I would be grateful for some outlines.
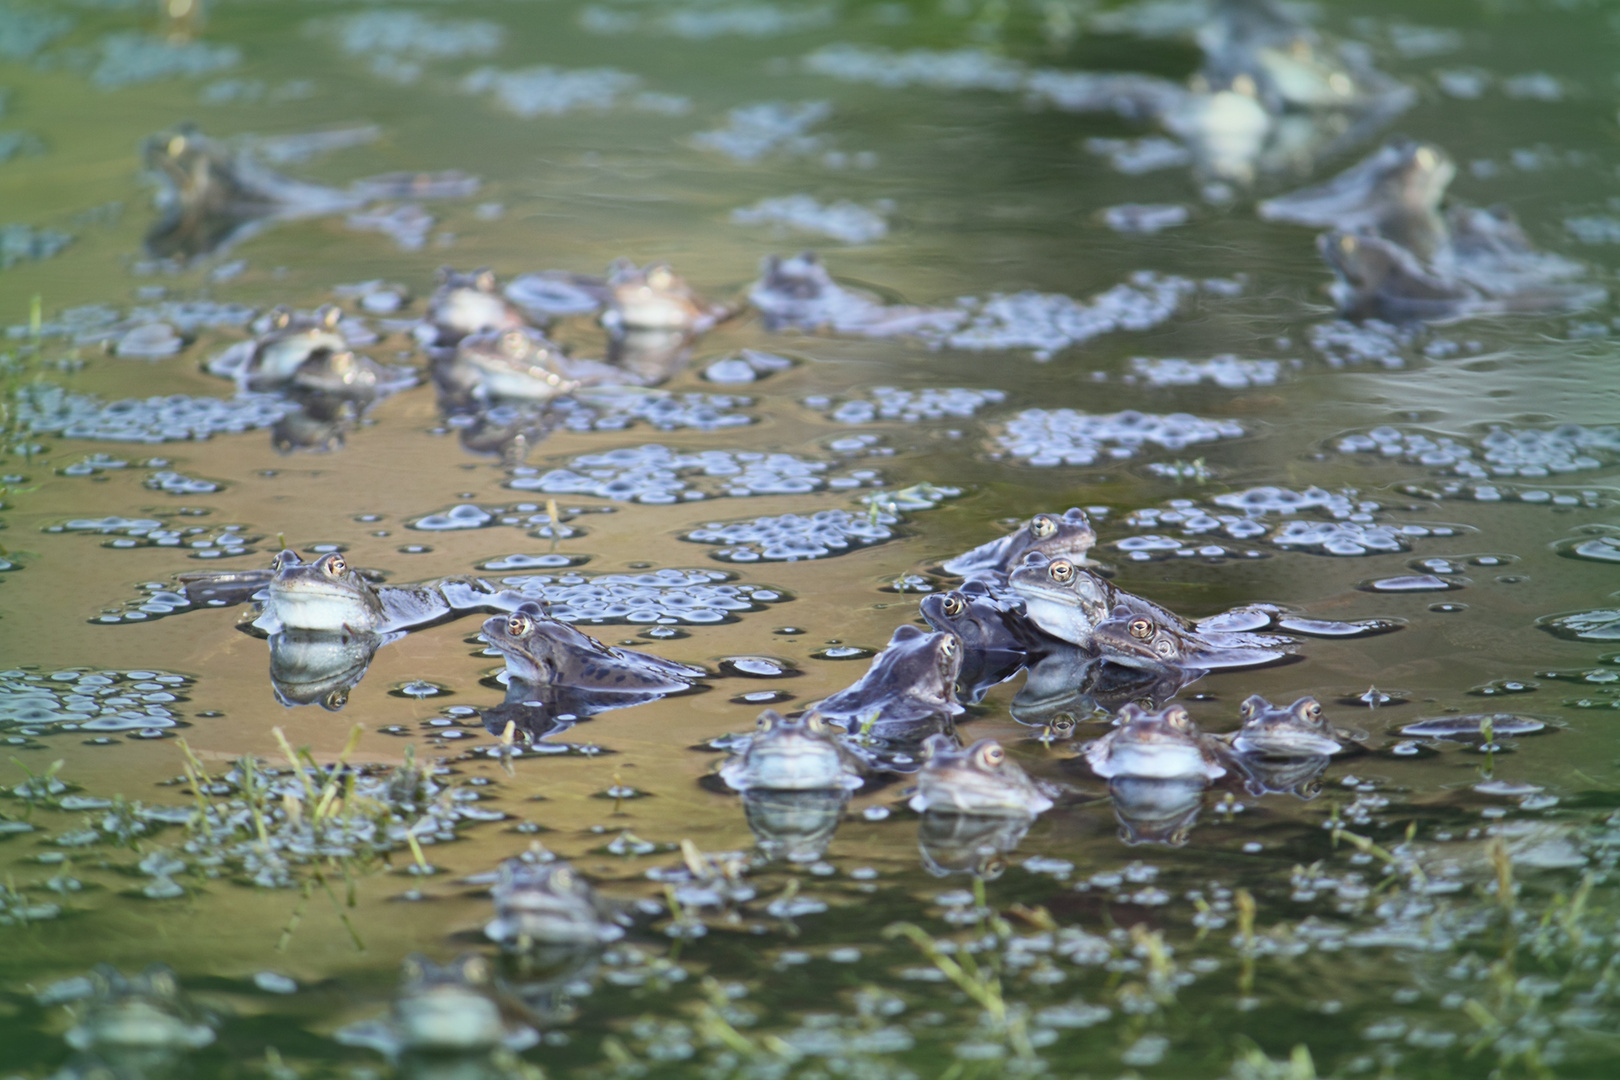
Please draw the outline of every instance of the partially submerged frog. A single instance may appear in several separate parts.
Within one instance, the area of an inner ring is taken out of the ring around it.
[[[311,315],[299,315],[285,308],[277,308],[269,315],[269,330],[253,339],[235,344],[206,364],[209,373],[234,379],[242,390],[253,392],[273,391],[287,385],[307,362],[319,354],[348,353],[349,342],[339,329],[343,313],[337,305],[325,305]]]
[[[1227,773],[1218,758],[1211,740],[1200,731],[1183,706],[1172,704],[1154,713],[1133,704],[1121,707],[1114,729],[1084,747],[1083,756],[1094,773],[1103,778],[1128,777],[1155,779],[1203,778],[1207,782]]]
[[[1031,654],[1044,650],[1040,632],[1029,624],[1016,602],[1010,602],[980,582],[969,581],[961,589],[925,595],[920,604],[921,614],[933,629],[954,634],[962,646],[962,659],[959,679],[962,696],[968,703],[978,702],[989,688],[1010,678],[1030,660]]]
[[[643,268],[628,260],[622,259],[615,262],[609,270],[607,307],[601,317],[602,324],[612,335],[636,330],[673,331],[691,335],[701,334],[732,314],[729,308],[704,302],[667,263],[652,263]]]
[[[762,316],[768,330],[828,330],[834,333],[873,337],[901,336],[925,330],[948,331],[964,321],[966,313],[955,309],[941,309],[885,304],[872,294],[838,285],[814,253],[807,251],[791,257],[768,256],[762,261],[760,278],[749,288],[748,301]]]
[[[1329,290],[1340,311],[1353,319],[1374,318],[1389,322],[1441,321],[1503,309],[1484,297],[1479,291],[1462,280],[1436,274],[1403,246],[1381,237],[1336,231],[1318,237],[1317,248],[1337,278]]]
[[[1241,754],[1284,758],[1330,756],[1346,749],[1344,737],[1328,720],[1320,703],[1314,697],[1304,696],[1286,707],[1274,706],[1261,695],[1252,695],[1241,703],[1239,713],[1243,726],[1228,739],[1233,750]]]
[[[290,630],[335,633],[382,633],[429,624],[449,616],[456,609],[446,597],[441,583],[412,586],[374,586],[335,551],[307,564],[292,550],[283,550],[276,558],[263,609],[251,625],[270,634]],[[463,591],[477,591],[471,585]]]
[[[90,972],[90,995],[78,1010],[76,1024],[65,1033],[65,1041],[76,1050],[103,1053],[121,1051],[184,1051],[205,1047],[215,1041],[216,1030],[210,1018],[196,1008],[185,995],[173,970],[164,964],[153,964],[135,977],[126,977],[109,964],[99,964]]]
[[[432,367],[433,378],[451,407],[463,408],[474,403],[486,404],[497,401],[544,402],[572,392],[585,385],[634,381],[630,374],[602,363],[572,358],[539,331],[526,327],[466,334],[458,343],[453,353],[436,358]]]
[[[425,316],[416,334],[424,345],[443,349],[453,347],[466,335],[522,329],[527,325],[523,315],[500,295],[494,273],[486,267],[468,273],[460,273],[447,266],[437,271],[437,287],[429,299]]]
[[[1069,558],[1047,559],[1040,551],[1030,551],[1008,579],[1009,588],[1024,601],[1027,616],[1041,631],[1059,640],[1085,648],[1093,648],[1094,629],[1122,607],[1143,615],[1164,626],[1191,632],[1193,624],[1157,604],[1119,588],[1102,576]]]
[[[1066,559],[1075,563],[1086,563],[1086,553],[1096,544],[1096,533],[1086,513],[1078,508],[1071,508],[1061,515],[1038,513],[1016,531],[973,549],[942,564],[942,569],[948,573],[969,578],[983,577],[1000,578],[1010,573],[1023,562],[1029,552],[1038,551],[1049,559]]]
[[[421,1055],[483,1052],[503,1048],[516,1052],[534,1045],[540,1036],[526,1024],[508,1020],[495,996],[489,961],[478,955],[464,955],[442,966],[418,954],[410,954],[403,963],[402,983],[387,1020],[362,1021],[339,1030],[334,1036],[341,1044],[371,1048],[395,1060],[406,1054]]]
[[[486,937],[522,950],[533,944],[587,946],[610,942],[624,935],[613,913],[587,881],[565,862],[532,863],[515,857],[500,864],[498,880],[491,890],[497,916],[485,928]]]
[[[708,675],[704,670],[653,655],[610,647],[559,620],[548,617],[537,602],[522,603],[510,614],[493,616],[482,624],[483,637],[505,656],[509,678],[531,687],[566,687],[606,694],[672,693],[689,688],[693,682]]]
[[[902,738],[940,729],[965,710],[954,693],[960,672],[962,649],[954,634],[926,632],[913,625],[902,625],[895,630],[887,647],[875,657],[868,671],[853,685],[812,706],[825,719],[841,726],[850,733],[865,732],[884,738]]]
[[[1448,228],[1439,206],[1456,171],[1454,161],[1437,145],[1404,138],[1392,139],[1368,157],[1324,183],[1262,202],[1257,209],[1262,219],[1382,236],[1424,259],[1432,258],[1447,244]]]
[[[862,785],[859,761],[843,744],[837,732],[831,728],[813,711],[798,718],[787,718],[772,710],[765,710],[758,718],[756,730],[745,746],[720,768],[719,774],[728,786],[737,791],[760,789],[787,790],[852,790]]]
[[[932,735],[925,743],[927,758],[917,775],[918,789],[908,804],[918,813],[937,812],[970,815],[1009,816],[1035,816],[1055,806],[1052,787],[1030,778],[995,739],[980,739],[964,750],[947,735]]]
[[[1176,669],[1195,671],[1258,666],[1278,661],[1289,654],[1273,646],[1289,644],[1285,639],[1267,634],[1202,632],[1176,617],[1166,618],[1161,613],[1121,603],[1108,617],[1091,629],[1091,646],[1099,656],[1112,663],[1151,670]]]

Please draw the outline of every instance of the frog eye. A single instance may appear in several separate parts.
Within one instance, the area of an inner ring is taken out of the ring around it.
[[[480,291],[488,293],[496,292],[496,278],[493,272],[487,269],[482,269],[475,274],[474,281],[474,286]]]
[[[1004,749],[996,742],[988,742],[978,750],[976,757],[979,764],[986,767],[993,767],[998,766],[1005,760],[1006,756]]]
[[[956,655],[958,647],[955,637],[951,635],[945,635],[940,643],[939,650],[942,657],[949,659]]]
[[[1152,637],[1153,626],[1150,620],[1144,617],[1138,617],[1131,620],[1128,627],[1128,632],[1134,637],[1142,640],[1146,640]]]
[[[943,609],[946,616],[953,617],[960,615],[965,608],[965,602],[958,596],[952,595],[948,595],[944,598],[943,605]]]
[[[148,987],[158,997],[171,998],[178,995],[178,985],[172,972],[165,970],[148,970],[147,977]]]
[[[320,568],[322,573],[329,578],[336,579],[342,576],[347,570],[347,564],[340,554],[332,553],[320,560]]]
[[[1236,93],[1253,98],[1258,96],[1257,86],[1253,77],[1246,73],[1241,73],[1232,80],[1231,89]]]
[[[1057,523],[1048,515],[1042,514],[1034,517],[1029,525],[1031,534],[1037,539],[1044,539],[1054,534],[1057,530]]]
[[[1168,658],[1174,655],[1175,650],[1175,646],[1173,642],[1167,638],[1163,638],[1154,643],[1154,650],[1156,654],[1163,658]]]
[[[646,283],[655,290],[664,290],[670,288],[674,282],[674,274],[668,266],[659,265],[649,269],[646,276]]]
[[[506,628],[510,636],[520,638],[526,636],[532,628],[533,620],[526,614],[519,612],[513,612],[508,618]]]
[[[559,866],[553,870],[551,877],[553,884],[561,889],[573,889],[575,882],[574,874],[571,869],[565,866]]]
[[[501,339],[501,347],[508,355],[520,355],[526,351],[527,341],[526,336],[520,331],[513,330],[503,335]]]
[[[1183,731],[1191,731],[1193,726],[1190,716],[1185,708],[1180,706],[1173,706],[1165,711],[1163,715],[1165,722],[1175,729]]]
[[[488,981],[489,971],[487,962],[482,956],[471,956],[463,959],[461,966],[462,977],[469,983],[479,984]]]
[[[1347,255],[1353,255],[1357,250],[1359,245],[1357,240],[1353,235],[1345,234],[1339,238],[1339,246],[1343,254]]]
[[[830,728],[819,713],[813,712],[804,718],[804,726],[808,732],[818,735],[826,734]]]
[[[1433,169],[1438,163],[1438,156],[1432,148],[1425,145],[1418,148],[1414,155],[1414,160],[1419,167],[1425,170]]]
[[[346,705],[349,695],[349,689],[339,689],[331,692],[321,699],[321,706],[328,711],[339,711]]]
[[[1244,700],[1240,705],[1239,710],[1240,720],[1247,722],[1255,715],[1256,708],[1253,697]]]
[[[1067,560],[1060,559],[1052,562],[1049,568],[1049,574],[1051,578],[1061,584],[1067,584],[1075,577],[1075,566]]]
[[[291,313],[284,307],[278,307],[272,311],[270,319],[270,324],[272,328],[277,330],[284,329],[291,324]]]
[[[319,323],[324,327],[328,329],[336,327],[342,319],[342,309],[335,305],[324,305],[317,314]]]
[[[1296,713],[1304,719],[1311,722],[1320,721],[1323,715],[1323,707],[1313,698],[1305,698],[1296,704]]]
[[[1060,737],[1066,737],[1073,733],[1077,723],[1073,717],[1066,714],[1054,718],[1049,725],[1054,734]]]

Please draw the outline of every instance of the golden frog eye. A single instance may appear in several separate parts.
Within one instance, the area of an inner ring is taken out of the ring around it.
[[[514,613],[509,616],[507,623],[507,631],[510,636],[520,638],[526,636],[532,627],[532,620],[528,615],[521,613]]]
[[[819,735],[827,733],[828,729],[826,724],[819,713],[810,713],[804,720],[805,729],[810,733]]]
[[[477,272],[474,279],[474,286],[477,290],[487,293],[494,293],[496,289],[496,277],[492,271],[485,269]]]
[[[662,291],[671,288],[674,283],[674,274],[668,266],[659,265],[649,269],[646,276],[646,283],[652,289]]]
[[[185,136],[181,135],[176,135],[168,141],[167,152],[171,157],[177,157],[184,153],[187,147],[187,140]]]
[[[342,318],[343,312],[337,305],[324,305],[317,314],[319,324],[328,329],[336,328]]]
[[[1181,731],[1190,731],[1193,727],[1190,716],[1185,708],[1180,706],[1173,706],[1165,712],[1164,719],[1172,727]]]
[[[1067,584],[1075,577],[1075,569],[1072,563],[1067,560],[1055,560],[1049,568],[1049,577],[1061,584]]]
[[[939,646],[941,655],[947,659],[951,658],[956,654],[958,646],[955,637],[947,634],[943,638]]]
[[[1050,516],[1042,514],[1036,516],[1031,520],[1030,527],[1031,534],[1037,539],[1044,539],[1054,534],[1057,530],[1057,524]]]
[[[944,598],[943,605],[943,609],[945,614],[950,617],[954,617],[962,613],[965,608],[965,604],[959,596],[952,595],[948,595]]]
[[[463,959],[461,965],[461,974],[464,980],[473,984],[481,984],[487,982],[489,978],[489,969],[487,961],[482,956],[471,956]]]
[[[555,868],[551,876],[552,882],[557,888],[565,890],[573,888],[574,882],[574,875],[570,868],[563,866]]]
[[[977,756],[980,764],[986,767],[996,767],[1005,760],[1006,755],[1004,750],[998,743],[990,742],[980,748]]]
[[[341,555],[333,553],[324,557],[320,563],[322,572],[325,576],[335,579],[340,577],[347,571],[347,565]]]
[[[1139,617],[1131,620],[1128,629],[1132,636],[1145,641],[1152,636],[1153,625],[1147,618]]]
[[[1240,720],[1246,722],[1254,716],[1256,708],[1252,699],[1245,699],[1240,705],[1239,710]]]
[[[527,349],[527,338],[521,331],[514,330],[503,335],[501,339],[501,349],[510,356],[521,356]]]
[[[1353,235],[1345,234],[1340,237],[1339,244],[1341,251],[1346,255],[1351,255],[1355,253],[1359,245],[1357,240]]]

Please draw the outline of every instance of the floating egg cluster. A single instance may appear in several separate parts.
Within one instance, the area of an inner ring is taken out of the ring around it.
[[[567,467],[544,472],[528,467],[514,469],[514,478],[507,483],[512,489],[553,494],[574,494],[645,503],[669,503],[715,496],[747,496],[773,494],[801,494],[825,488],[852,489],[881,482],[876,470],[856,470],[840,476],[826,476],[828,465],[789,454],[716,450],[685,453],[655,443],[574,458]]]
[[[1187,499],[1171,500],[1166,507],[1135,510],[1123,519],[1127,526],[1143,530],[1177,526],[1184,537],[1220,535],[1239,541],[1264,543],[1276,547],[1344,557],[1408,549],[1412,538],[1455,535],[1452,526],[1411,524],[1397,525],[1375,523],[1374,513],[1382,509],[1378,502],[1357,498],[1354,491],[1330,492],[1314,486],[1299,492],[1270,485],[1216,496],[1210,508]],[[1116,546],[1136,560],[1195,555],[1214,558],[1234,556],[1257,557],[1262,553],[1251,549],[1233,553],[1216,544],[1191,545],[1156,532],[1120,540]],[[1290,520],[1275,528],[1258,519],[1269,514],[1292,515],[1308,511],[1334,520]]]
[[[105,304],[88,305],[66,309],[53,319],[44,321],[36,328],[24,323],[7,327],[8,337],[68,338],[75,345],[111,344],[142,328],[161,324],[186,334],[212,327],[244,327],[254,320],[257,310],[244,305],[194,299],[141,305],[124,312]]]
[[[187,547],[195,558],[213,558],[250,554],[263,536],[243,533],[246,526],[235,524],[214,527],[174,525],[155,518],[129,518],[110,516],[98,519],[74,519],[44,528],[47,533],[72,532],[111,536],[102,546],[112,549],[130,549],[152,547]]]
[[[697,393],[665,394],[643,393],[561,400],[552,406],[563,428],[574,431],[610,431],[623,430],[640,421],[660,430],[691,429],[707,431],[752,424],[755,417],[730,410],[753,405],[752,398]],[[496,417],[495,410],[491,410],[491,419]]]
[[[789,561],[820,558],[893,539],[898,517],[890,513],[854,513],[839,508],[806,515],[790,514],[730,522],[711,522],[682,535],[684,539],[700,543],[726,545],[712,552],[712,557],[726,562]]]
[[[112,733],[133,733],[145,737],[157,737],[182,723],[175,707],[184,700],[195,680],[183,675],[151,670],[122,671],[91,669],[74,669],[45,673],[21,670],[0,671],[0,730],[8,742],[25,743],[29,738],[58,732],[75,731],[106,735]]]
[[[1598,469],[1620,457],[1620,431],[1613,427],[1590,428],[1568,423],[1551,430],[1493,428],[1477,440],[1477,448],[1445,436],[1431,437],[1425,433],[1384,426],[1365,433],[1347,435],[1336,441],[1335,448],[1344,453],[1374,453],[1441,469],[1459,476],[1482,479],[1492,476],[1538,478],[1554,474]]]
[[[524,575],[499,578],[495,585],[549,605],[550,616],[568,622],[654,624],[721,622],[738,612],[757,610],[763,605],[787,599],[785,592],[766,586],[737,583],[724,571],[665,569],[636,574],[604,574],[591,577],[577,573]]]
[[[66,438],[154,443],[207,439],[215,434],[236,433],[273,426],[295,407],[274,397],[254,396],[225,399],[179,395],[106,402],[95,396],[71,393],[55,385],[41,382],[22,386],[16,394],[17,420],[21,429],[37,434],[55,434]]]
[[[1274,360],[1245,360],[1226,353],[1201,361],[1171,358],[1133,358],[1130,362],[1130,375],[1125,378],[1127,382],[1138,379],[1155,387],[1194,386],[1206,381],[1228,390],[1277,384],[1283,364]]]
[[[509,506],[499,506],[486,509],[473,504],[460,504],[448,510],[407,521],[407,527],[428,531],[452,531],[500,526],[535,527],[534,535],[546,538],[564,538],[580,535],[580,530],[560,522],[554,522],[542,506],[532,503],[520,503]],[[583,508],[569,508],[571,516],[586,513]]]
[[[1047,359],[1058,351],[1117,330],[1145,330],[1169,321],[1185,298],[1197,291],[1198,285],[1188,278],[1143,271],[1133,274],[1129,280],[1084,302],[1062,294],[1026,292],[1010,295],[994,295],[983,301],[965,300],[960,303],[969,316],[965,325],[948,333],[922,336],[933,344],[969,351],[1031,349],[1037,359]]]
[[[224,489],[223,483],[188,476],[171,470],[164,470],[152,474],[143,481],[143,486],[148,489],[176,495],[192,495],[216,493]]]
[[[1102,415],[1087,414],[1071,409],[1048,410],[1028,409],[1005,421],[996,442],[1006,454],[992,454],[993,459],[1008,455],[1034,466],[1092,465],[1100,458],[1120,459],[1132,457],[1148,443],[1176,451],[1191,445],[1244,435],[1243,427],[1235,421],[1204,419],[1184,413],[1156,415],[1131,411]]]
[[[984,405],[1006,401],[1006,393],[993,389],[980,390],[960,388],[905,390],[892,387],[873,387],[868,398],[849,398],[834,406],[834,398],[816,395],[803,400],[806,406],[829,415],[832,420],[846,424],[862,424],[882,420],[897,420],[908,423],[949,418],[970,418]]]

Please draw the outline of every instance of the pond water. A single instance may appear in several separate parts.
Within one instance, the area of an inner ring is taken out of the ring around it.
[[[0,0],[0,347],[6,390],[0,637],[0,1074],[576,1076],[1610,1076],[1620,1047],[1620,757],[1615,750],[1620,387],[1606,287],[1620,240],[1615,16],[1601,3],[1321,4],[1303,33],[1383,96],[1347,129],[1344,110],[1289,111],[1306,135],[1285,152],[1202,157],[1187,91],[1223,25],[1200,4],[692,2],[145,2]],[[1293,662],[1215,671],[1172,690],[1204,732],[1234,732],[1244,698],[1318,698],[1333,724],[1364,736],[1321,768],[1176,785],[1102,780],[1081,750],[1111,724],[1062,665],[994,685],[955,719],[964,743],[991,737],[1056,800],[1033,820],[915,812],[915,772],[878,769],[851,796],[743,802],[716,771],[765,706],[791,713],[853,684],[925,596],[959,584],[941,565],[1032,517],[1085,507],[1113,583],[1193,620],[1267,603]],[[1579,311],[1442,281],[1473,318],[1399,325],[1340,321],[1311,226],[1260,219],[1257,202],[1334,176],[1401,133],[1455,162],[1450,205],[1510,207],[1536,249],[1568,258],[1532,284],[1580,282]],[[657,389],[583,391],[546,409],[441,404],[418,332],[440,267],[489,268],[528,305],[575,306],[548,331],[580,358],[606,355],[592,281],[537,271],[599,276],[615,259],[668,264],[724,317],[654,359]],[[176,574],[263,570],[284,546],[403,584],[473,576],[472,600],[380,645],[271,656],[248,607]],[[695,689],[613,711],[503,708],[502,658],[478,637],[490,592],[508,588],[605,642],[706,669]],[[409,386],[384,395],[244,394],[206,368],[278,305],[304,312],[337,303],[352,347]],[[497,865],[566,859],[615,913],[600,947],[527,951],[488,940]],[[148,165],[201,145],[283,195],[271,216],[187,204],[163,227]],[[777,323],[760,264],[810,247],[848,295],[818,330]],[[410,953],[440,964],[474,953],[462,997],[401,973]],[[1141,73],[1102,91],[1077,72]]]

